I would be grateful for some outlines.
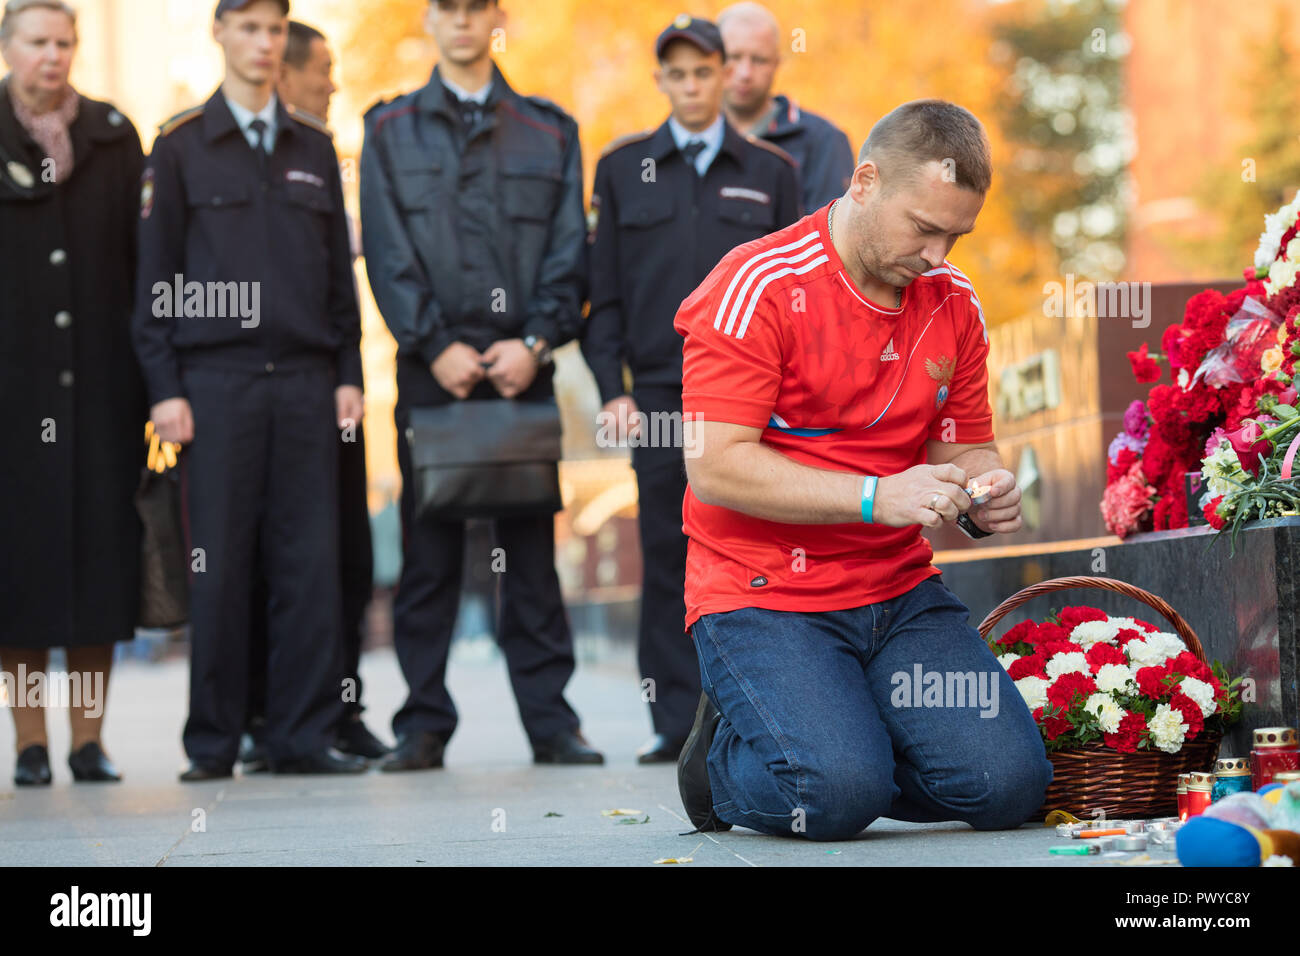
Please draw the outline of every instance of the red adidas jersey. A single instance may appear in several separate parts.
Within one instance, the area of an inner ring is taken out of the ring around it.
[[[973,444],[993,441],[987,379],[988,338],[981,306],[969,280],[951,263],[925,273],[904,289],[900,309],[884,309],[864,299],[850,280],[828,236],[828,205],[789,227],[730,251],[678,311],[674,326],[684,337],[683,411],[710,420],[763,428],[762,442],[796,461],[818,468],[884,477],[925,462],[927,439]],[[801,525],[772,522],[700,502],[688,487],[683,504],[684,530],[689,539],[685,588],[687,629],[700,615],[749,607],[810,612],[851,608],[895,598],[939,571],[931,565],[932,550],[918,525],[902,528],[863,524]]]

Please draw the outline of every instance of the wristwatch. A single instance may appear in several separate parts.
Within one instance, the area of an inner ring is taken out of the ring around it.
[[[995,532],[985,531],[977,526],[967,513],[963,513],[958,516],[955,523],[958,528],[971,539],[980,539],[991,535]]]
[[[552,354],[546,339],[533,335],[529,335],[523,339],[524,344],[530,351],[539,367],[548,366],[552,361]]]

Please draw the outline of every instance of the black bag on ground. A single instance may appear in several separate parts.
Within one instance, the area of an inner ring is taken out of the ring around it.
[[[420,517],[449,520],[552,514],[562,509],[557,465],[562,455],[562,435],[559,409],[553,399],[543,402],[503,400],[462,400],[441,406],[412,408],[406,436],[410,448],[415,479],[416,510]]]

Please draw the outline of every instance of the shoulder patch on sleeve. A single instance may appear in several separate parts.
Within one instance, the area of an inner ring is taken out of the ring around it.
[[[616,139],[607,145],[601,153],[600,158],[608,156],[624,147],[649,138],[654,134],[655,130],[645,130],[640,132],[623,136]]]
[[[177,129],[189,122],[202,116],[206,105],[199,105],[177,114],[166,121],[159,127],[160,135],[165,136],[169,135]]]
[[[796,161],[787,153],[775,145],[759,137],[749,134],[745,137],[749,143],[765,150],[779,157],[792,167],[797,167]]]
[[[323,121],[311,114],[293,107],[286,104],[286,109],[292,119],[321,133],[332,139],[334,134]]]

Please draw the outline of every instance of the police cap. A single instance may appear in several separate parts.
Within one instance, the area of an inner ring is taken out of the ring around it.
[[[669,27],[660,34],[656,43],[656,58],[662,61],[667,45],[674,40],[681,39],[689,41],[706,54],[725,51],[719,29],[712,21],[683,13],[678,16]]]

